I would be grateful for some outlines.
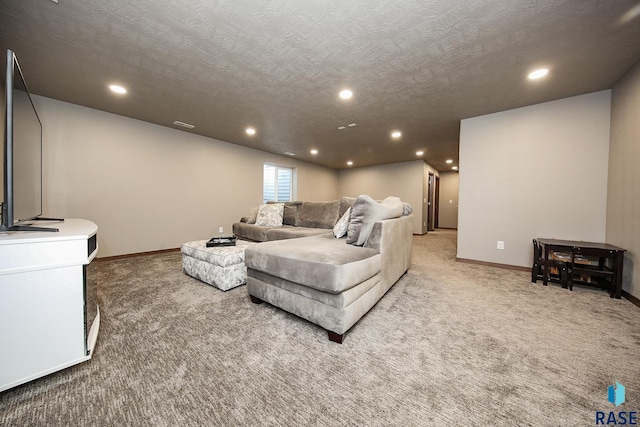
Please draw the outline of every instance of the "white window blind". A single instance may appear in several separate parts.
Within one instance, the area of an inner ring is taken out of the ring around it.
[[[292,169],[269,164],[264,164],[263,197],[263,202],[272,201],[284,202],[292,200],[293,176],[293,171]]]

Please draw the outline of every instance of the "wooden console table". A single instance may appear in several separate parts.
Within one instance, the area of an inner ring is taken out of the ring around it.
[[[604,243],[541,238],[536,240],[544,247],[544,257],[545,261],[549,260],[551,253],[556,251],[572,253],[574,255],[586,255],[598,258],[598,265],[599,269],[608,268],[613,274],[613,284],[610,296],[619,299],[621,298],[622,288],[623,267],[624,253],[626,250],[616,246]],[[608,259],[611,261],[609,266],[606,265]],[[602,270],[594,270],[594,272]]]

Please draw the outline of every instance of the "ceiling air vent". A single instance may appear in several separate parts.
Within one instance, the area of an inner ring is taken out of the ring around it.
[[[193,129],[195,127],[194,125],[179,121],[174,121],[173,124],[175,125],[189,129]]]

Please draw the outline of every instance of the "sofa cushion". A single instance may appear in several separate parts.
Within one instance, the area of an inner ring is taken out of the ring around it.
[[[274,227],[258,226],[254,224],[240,222],[233,224],[233,233],[237,236],[242,239],[251,240],[259,242],[268,241],[267,232]]]
[[[255,207],[250,209],[249,214],[246,221],[249,224],[255,224],[257,217],[259,207]]]
[[[284,203],[275,203],[273,204],[266,204],[260,205],[258,209],[257,218],[255,224],[258,226],[270,226],[270,227],[283,225],[283,221]]]
[[[301,206],[303,202],[299,201],[292,202],[286,202],[285,204],[283,218],[283,224],[286,225],[297,226],[298,224],[297,217],[298,219],[298,211]]]
[[[297,225],[304,227],[319,228],[332,229],[338,219],[338,214],[340,203],[339,199],[334,201],[303,202],[301,207],[298,210],[298,218]]]
[[[352,206],[347,234],[347,243],[354,244],[359,246],[364,244],[369,236],[375,222],[380,220],[399,217],[403,214],[403,206],[402,202],[398,197],[390,196],[379,203],[367,195],[361,195],[356,200]]]
[[[292,201],[290,202],[284,202],[283,220],[282,224],[287,225],[296,226],[297,222],[298,210],[300,206],[302,206],[303,201]],[[267,204],[283,203],[282,202],[268,201]]]
[[[352,206],[356,199],[355,197],[341,197],[339,211],[338,216],[340,219],[351,206]]]
[[[336,294],[344,291],[372,277],[381,271],[381,256],[376,250],[347,244],[344,239],[336,239],[329,233],[325,235],[287,240],[273,241],[251,246],[246,250],[245,259],[247,267],[259,271],[325,292]]]
[[[280,288],[284,290],[340,309],[344,309],[360,298],[375,286],[379,284],[381,280],[381,275],[380,273],[349,289],[349,290],[336,294],[320,291],[307,286],[302,286],[296,283],[280,278],[272,276],[256,270],[248,269],[247,275],[259,280],[264,283]]]
[[[266,240],[269,241],[287,239],[306,237],[325,234],[329,233],[329,230],[321,228],[295,227],[291,226],[285,226],[281,227],[277,227],[271,228],[266,232]]]

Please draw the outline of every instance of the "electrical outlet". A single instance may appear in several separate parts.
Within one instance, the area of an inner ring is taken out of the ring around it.
[[[497,249],[502,250],[504,250],[504,241],[497,241]]]
[[[219,233],[223,233],[224,231],[224,227],[220,226],[222,227],[219,227]]]

